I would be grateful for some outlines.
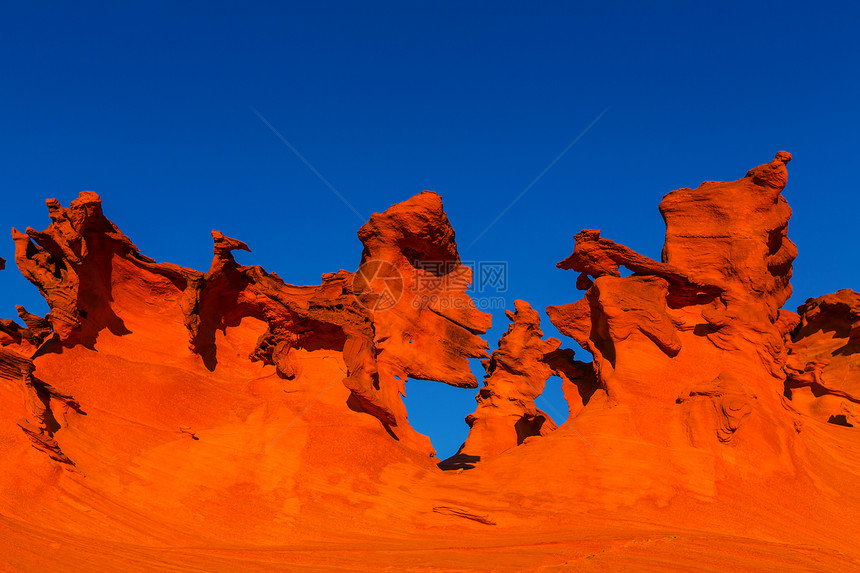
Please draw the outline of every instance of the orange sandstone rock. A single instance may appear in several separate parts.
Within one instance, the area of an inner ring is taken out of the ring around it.
[[[750,170],[744,178],[730,183],[705,182],[696,189],[679,189],[666,195],[659,207],[667,226],[666,239],[662,256],[663,261],[687,272],[694,280],[719,286],[725,290],[723,298],[729,305],[741,305],[742,300],[753,306],[751,313],[759,314],[762,305],[768,319],[775,323],[778,311],[791,294],[792,261],[797,257],[797,247],[786,237],[791,210],[781,193],[787,182],[787,164],[792,159],[789,153],[780,151],[771,162]]]
[[[44,319],[18,307],[19,321],[0,320],[0,568],[27,571],[275,570],[684,571],[860,570],[860,433],[856,430],[858,294],[847,290],[808,301],[796,314],[781,308],[789,294],[795,246],[786,238],[790,210],[782,196],[789,154],[782,152],[740,180],[673,191],[660,204],[667,228],[662,260],[652,260],[587,229],[576,235],[574,252],[558,266],[576,271],[584,297],[546,309],[552,322],[594,358],[582,363],[556,339],[543,339],[538,314],[517,300],[509,328],[490,357],[482,337],[491,321],[467,296],[472,273],[460,260],[453,231],[437,194],[425,192],[373,216],[358,232],[364,247],[357,270],[325,274],[318,285],[294,286],[260,267],[239,265],[232,254],[249,246],[213,230],[213,261],[207,272],[149,260],[103,215],[98,195],[86,191],[67,208],[48,200],[51,225],[43,231],[13,232],[18,269],[44,294],[51,310]],[[461,454],[437,467],[429,440],[411,428],[402,399],[409,379],[429,379],[468,389],[479,386],[467,365],[470,358],[484,357],[487,373]],[[534,403],[550,374],[561,377],[571,416],[558,427]]]
[[[558,427],[550,416],[536,407],[534,400],[542,393],[547,379],[553,374],[553,369],[548,362],[548,356],[558,349],[561,343],[552,337],[544,341],[540,325],[540,316],[525,301],[517,300],[515,304],[515,312],[505,311],[512,323],[499,341],[498,348],[484,364],[487,373],[481,389],[476,397],[478,404],[476,411],[465,418],[471,429],[466,442],[454,456],[442,464],[446,468],[470,467],[471,463],[491,458],[524,442],[528,437],[545,435]]]
[[[85,191],[66,210],[54,199],[47,201],[52,223],[45,231],[14,232],[17,263],[23,274],[43,292],[51,309],[47,323],[21,309],[28,329],[4,328],[5,334],[17,340],[28,337],[37,347],[52,329],[57,338],[50,345],[94,347],[106,330],[120,337],[132,332],[120,316],[146,307],[173,310],[138,313],[157,328],[159,323],[181,314],[188,338],[188,347],[211,372],[219,363],[218,334],[248,318],[267,325],[247,358],[273,365],[280,377],[294,380],[303,366],[296,353],[323,350],[341,353],[346,369],[341,381],[352,392],[353,406],[378,418],[389,432],[425,455],[434,455],[428,439],[410,428],[401,398],[408,376],[469,387],[478,385],[468,368],[468,357],[486,357],[486,343],[477,336],[490,326],[490,315],[477,310],[465,291],[471,282],[470,270],[459,263],[454,234],[437,195],[428,191],[373,217],[358,233],[365,246],[357,274],[341,271],[324,275],[319,286],[294,286],[259,267],[238,266],[231,251],[250,250],[246,244],[213,230],[214,254],[210,269],[205,273],[146,258],[123,233],[103,215],[99,196]],[[387,292],[391,281],[397,282],[396,292]]]
[[[789,354],[786,366],[786,394],[795,408],[819,420],[853,427],[860,425],[860,341],[860,294],[848,289],[844,289],[835,293],[808,300],[799,307],[800,323],[789,346]]]
[[[641,399],[652,400],[657,396],[644,380],[671,366],[667,359],[700,361],[700,374],[716,379],[728,354],[744,364],[750,355],[759,357],[753,367],[779,381],[785,358],[784,338],[791,324],[778,310],[790,294],[791,263],[797,251],[786,235],[790,210],[781,192],[786,183],[785,166],[791,155],[781,151],[771,163],[751,170],[743,179],[729,183],[705,182],[697,190],[683,189],[667,194],[660,207],[668,228],[661,264],[601,237],[598,231],[585,230],[577,235],[575,252],[557,266],[581,272],[576,285],[587,290],[584,301],[546,309],[555,326],[595,355],[595,368],[611,396],[633,389]],[[620,264],[630,269],[634,275],[622,279],[618,270]],[[658,355],[639,339],[648,339],[663,355]],[[623,369],[630,369],[627,375],[617,376],[621,360]],[[709,363],[714,365],[710,374],[706,374]]]
[[[437,194],[426,191],[381,213],[374,213],[357,234],[365,247],[354,281],[355,294],[373,315],[374,334],[373,345],[377,357],[378,391],[370,378],[359,378],[350,386],[360,403],[388,412],[392,423],[400,424],[406,420],[406,410],[400,398],[408,378],[433,380],[460,387],[475,388],[478,382],[469,370],[468,358],[486,358],[488,344],[479,336],[491,326],[491,315],[478,310],[466,291],[472,282],[471,269],[461,264],[452,229]],[[424,447],[433,451],[428,440]]]

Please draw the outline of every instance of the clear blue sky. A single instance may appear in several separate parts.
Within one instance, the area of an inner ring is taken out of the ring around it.
[[[323,272],[356,268],[362,250],[355,233],[362,222],[254,113],[255,108],[365,217],[427,188],[441,194],[465,260],[508,261],[508,304],[521,297],[538,309],[576,300],[575,274],[554,268],[573,248],[572,235],[582,228],[601,228],[604,236],[658,259],[665,230],[656,206],[665,192],[709,180],[733,180],[785,148],[794,154],[786,196],[795,212],[788,234],[799,246],[791,309],[807,298],[846,287],[860,289],[857,242],[860,77],[857,4],[646,2],[473,2],[417,3],[340,2],[248,4],[159,2],[49,5],[24,2],[6,5],[0,27],[1,228],[48,225],[43,198],[56,197],[66,204],[83,189],[100,193],[108,216],[150,257],[202,269],[209,268],[212,228],[247,242],[254,252],[239,255],[243,264],[260,264],[296,284],[315,284]],[[463,417],[474,409],[474,392],[427,382],[409,382],[407,403],[414,426],[430,435],[442,456],[453,452],[466,435]],[[14,267],[12,241],[0,240],[0,254],[11,263],[0,275],[0,317],[15,317],[14,303],[44,314],[47,306]],[[468,245],[607,107],[601,119],[472,246]],[[543,405],[550,411],[567,412],[555,380]],[[499,310],[488,338],[493,345],[508,323]],[[559,336],[544,316],[545,333]]]

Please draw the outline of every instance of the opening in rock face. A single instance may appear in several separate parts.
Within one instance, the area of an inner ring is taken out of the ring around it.
[[[460,388],[431,381],[409,379],[406,385],[406,396],[402,399],[407,409],[409,423],[416,431],[429,437],[439,459],[443,460],[454,454],[465,440],[469,430],[464,418],[475,409],[475,390]]]
[[[842,426],[853,427],[853,424],[849,423],[845,414],[840,414],[838,415],[831,415],[827,422]]]
[[[0,474],[0,555],[39,560],[33,570],[76,571],[78,554],[97,570],[151,570],[163,565],[209,571],[244,569],[266,571],[278,566],[328,571],[335,553],[361,570],[408,570],[435,552],[451,552],[432,569],[486,571],[552,570],[596,557],[605,570],[642,570],[661,559],[684,571],[712,561],[719,570],[751,570],[789,559],[793,568],[856,570],[860,469],[860,378],[860,294],[847,290],[806,301],[797,314],[783,308],[795,253],[787,235],[788,206],[781,197],[788,155],[782,154],[741,180],[674,191],[665,197],[668,255],[659,263],[586,229],[575,236],[574,253],[557,266],[579,272],[578,293],[563,292],[546,312],[560,336],[544,335],[544,312],[517,298],[500,318],[507,330],[488,348],[489,315],[476,308],[464,281],[414,266],[416,256],[454,262],[459,279],[468,279],[439,195],[425,192],[373,216],[359,233],[365,245],[358,270],[324,274],[319,285],[293,286],[260,266],[239,266],[231,253],[249,246],[213,231],[213,259],[208,273],[150,260],[102,214],[99,196],[84,193],[70,212],[50,201],[52,225],[44,231],[15,232],[16,264],[47,297],[51,311],[43,318],[18,307],[20,321],[0,320],[0,458],[8,463]],[[725,219],[744,236],[725,234]]]
[[[549,414],[554,422],[559,426],[566,422],[569,416],[569,407],[564,395],[562,388],[562,379],[558,376],[554,375],[547,379],[546,385],[541,395],[534,400],[538,408]],[[583,398],[584,401],[587,405],[587,398]]]

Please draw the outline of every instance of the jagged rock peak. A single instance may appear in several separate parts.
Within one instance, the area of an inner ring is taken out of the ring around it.
[[[437,193],[424,192],[373,216],[358,232],[364,248],[357,273],[342,271],[324,274],[320,285],[294,286],[259,266],[239,266],[232,255],[233,250],[251,251],[247,244],[213,229],[213,262],[207,273],[149,259],[103,214],[101,197],[86,190],[65,209],[56,199],[46,200],[51,223],[45,231],[12,232],[16,243],[16,261],[23,274],[41,290],[50,306],[49,329],[30,315],[22,315],[29,329],[8,325],[3,334],[11,339],[43,338],[53,330],[62,346],[95,348],[104,330],[122,336],[132,333],[130,321],[149,326],[178,316],[187,333],[187,348],[211,372],[219,366],[219,334],[249,318],[266,325],[246,359],[273,365],[279,376],[292,381],[302,375],[301,353],[313,348],[340,352],[346,369],[343,383],[352,393],[352,407],[376,416],[394,438],[425,454],[433,454],[430,441],[410,428],[402,398],[408,377],[439,381],[457,386],[477,387],[467,359],[487,357],[487,343],[478,336],[490,327],[490,315],[478,310],[466,291],[471,281],[471,270],[460,263],[453,231]]]
[[[562,344],[555,338],[543,339],[539,314],[525,301],[515,300],[515,312],[505,311],[511,323],[499,341],[498,347],[484,363],[486,374],[481,389],[476,397],[477,409],[465,418],[471,429],[467,439],[456,455],[445,462],[442,467],[449,469],[469,467],[475,462],[489,459],[524,442],[528,437],[545,435],[558,427],[550,416],[536,407],[535,400],[543,392],[546,381],[555,371],[547,360]]]
[[[792,261],[797,257],[797,247],[786,237],[791,210],[781,193],[787,184],[787,164],[792,156],[780,150],[773,161],[750,170],[744,178],[731,182],[705,182],[695,189],[684,188],[668,193],[660,204],[660,211],[666,224],[666,235],[662,258],[664,262],[678,268],[699,283],[719,285],[735,303],[765,304],[771,322],[776,320],[778,310],[791,295]]]

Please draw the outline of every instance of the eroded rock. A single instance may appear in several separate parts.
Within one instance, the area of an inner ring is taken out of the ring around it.
[[[789,355],[785,368],[786,376],[786,394],[796,409],[819,420],[854,427],[860,425],[860,341],[860,294],[847,288],[834,293],[808,300],[798,308],[800,323],[789,345]]]
[[[659,206],[667,227],[661,263],[601,237],[598,230],[586,230],[577,234],[574,252],[557,266],[579,272],[577,286],[587,291],[583,300],[546,309],[553,324],[593,354],[600,383],[615,397],[631,388],[641,399],[649,396],[641,379],[670,367],[667,361],[704,360],[715,379],[719,353],[729,353],[741,361],[744,353],[757,357],[757,362],[749,367],[763,370],[776,380],[781,378],[786,353],[784,340],[793,323],[791,314],[779,309],[791,293],[790,281],[796,249],[786,235],[791,211],[781,193],[787,181],[786,168],[791,155],[780,151],[772,162],[750,170],[744,178],[729,183],[706,182],[696,189],[680,189],[667,194]],[[661,358],[638,341],[647,340],[663,353]],[[633,274],[622,278],[619,266],[627,267]],[[713,348],[700,346],[706,340]],[[622,380],[630,378],[626,389]]]
[[[522,443],[529,437],[545,435],[557,428],[556,424],[549,415],[536,407],[535,400],[543,392],[546,381],[555,371],[547,360],[560,346],[560,340],[553,338],[544,340],[540,325],[540,316],[525,301],[515,300],[515,312],[506,311],[506,315],[512,322],[498,343],[498,347],[484,364],[487,373],[476,399],[478,405],[475,412],[465,418],[471,429],[466,441],[456,455],[442,464],[447,469],[466,467],[475,462],[491,458]]]
[[[460,263],[454,235],[438,195],[427,191],[372,217],[358,234],[365,246],[357,273],[343,270],[323,275],[321,285],[294,286],[260,267],[238,265],[232,251],[251,251],[245,243],[213,230],[213,260],[206,273],[168,263],[158,263],[140,253],[133,243],[103,215],[100,196],[87,190],[66,209],[55,198],[46,201],[52,224],[43,231],[14,232],[18,269],[41,290],[51,309],[45,320],[20,310],[27,329],[4,323],[3,335],[16,342],[29,338],[37,346],[53,331],[64,347],[80,344],[92,349],[104,328],[119,337],[131,332],[120,314],[135,313],[130,309],[143,304],[145,311],[175,305],[187,330],[189,348],[211,372],[218,366],[218,336],[248,317],[263,322],[267,328],[247,358],[273,365],[281,378],[293,381],[302,371],[296,352],[322,350],[340,352],[345,366],[343,383],[351,392],[355,406],[378,418],[392,436],[429,456],[434,452],[428,439],[410,428],[401,398],[408,378],[434,380],[461,387],[478,386],[467,365],[470,357],[487,357],[487,344],[478,336],[490,326],[490,314],[478,311],[466,291],[471,282],[471,271]]]

